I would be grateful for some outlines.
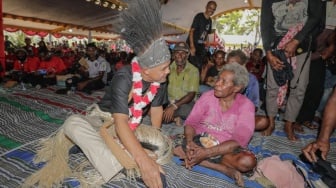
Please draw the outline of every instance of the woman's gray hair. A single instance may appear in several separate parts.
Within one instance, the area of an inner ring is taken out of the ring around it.
[[[248,59],[246,55],[242,50],[238,49],[239,50],[232,50],[227,56],[227,60],[228,60],[233,57],[238,57],[240,58],[240,62],[236,62],[242,65],[245,65],[246,64]]]
[[[234,73],[234,77],[233,82],[235,86],[241,86],[243,89],[247,87],[249,80],[249,74],[246,68],[243,66],[237,63],[231,63],[224,65],[224,66],[222,70],[219,74],[219,75],[224,71],[229,71],[233,73]]]

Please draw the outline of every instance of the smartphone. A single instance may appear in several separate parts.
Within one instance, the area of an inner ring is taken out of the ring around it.
[[[43,69],[39,69],[38,72],[40,75],[44,75],[47,74],[47,70]]]

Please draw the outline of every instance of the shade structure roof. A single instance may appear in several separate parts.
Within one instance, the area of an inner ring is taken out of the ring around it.
[[[89,31],[91,31],[91,36],[95,38],[111,39],[119,37],[111,32],[112,23],[118,14],[127,5],[121,0],[7,0],[3,0],[3,19],[4,27],[26,29],[36,31],[44,31],[52,33],[56,33],[74,35],[88,36]],[[187,33],[193,19],[194,15],[205,10],[205,6],[208,0],[168,0],[162,7],[162,13],[164,24],[164,35],[177,35]],[[249,9],[260,8],[261,0],[216,0],[218,6],[214,16],[215,17],[228,12],[241,9]],[[107,1],[108,6],[104,7],[104,1]],[[97,5],[98,2],[102,4]]]

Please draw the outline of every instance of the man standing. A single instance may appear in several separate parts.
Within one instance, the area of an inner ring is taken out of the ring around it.
[[[312,35],[317,28],[323,14],[323,2],[320,0],[262,0],[261,17],[261,33],[263,42],[263,46],[266,52],[266,57],[269,64],[267,68],[267,82],[266,105],[267,114],[270,121],[270,125],[263,133],[263,135],[268,136],[272,134],[275,126],[275,122],[274,118],[278,112],[278,108],[277,99],[280,86],[278,86],[273,76],[273,71],[281,71],[284,67],[284,63],[272,53],[272,49],[280,49],[284,51],[287,57],[292,62],[294,78],[288,82],[290,88],[290,92],[286,106],[286,110],[284,118],[286,120],[284,129],[289,140],[296,140],[293,128],[293,123],[296,119],[303,101],[305,92],[308,82],[310,62],[310,58],[309,51],[311,51]]]
[[[169,77],[168,92],[168,96],[170,103],[165,109],[163,114],[163,118],[164,122],[172,122],[176,117],[176,123],[180,125],[180,119],[186,119],[192,109],[194,102],[195,97],[199,87],[199,73],[196,67],[195,67],[187,60],[189,53],[189,47],[185,42],[177,43],[173,51],[174,62],[170,66],[171,71]]]
[[[190,52],[191,58],[190,56],[191,63],[195,65],[200,70],[201,70],[203,58],[204,58],[206,54],[205,43],[206,42],[208,38],[208,34],[211,33],[212,29],[212,21],[210,17],[213,15],[217,7],[217,3],[214,1],[209,1],[206,6],[206,9],[204,13],[203,12],[199,13],[195,16],[192,24],[190,30],[189,35],[187,39],[187,44],[189,44],[190,48]]]

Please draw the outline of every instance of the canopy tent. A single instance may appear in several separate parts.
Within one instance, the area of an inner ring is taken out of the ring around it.
[[[117,15],[117,14],[128,6],[120,0],[60,0],[56,1],[52,0],[3,0],[3,23],[4,28],[16,28],[33,31],[41,31],[51,33],[57,33],[67,35],[88,36],[90,31],[92,38],[112,39],[118,37],[109,30],[113,26],[112,21]],[[180,35],[187,33],[193,19],[194,15],[205,10],[205,6],[208,0],[166,0],[166,2],[162,7],[164,26],[164,36]],[[259,8],[261,4],[261,0],[216,0],[218,6],[214,18],[228,12],[241,9],[248,9]]]

